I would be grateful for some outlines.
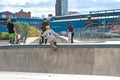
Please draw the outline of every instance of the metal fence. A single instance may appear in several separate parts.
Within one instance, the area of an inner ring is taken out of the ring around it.
[[[93,41],[92,40],[96,41],[101,40],[105,41],[108,40],[120,40],[120,26],[118,25],[114,25],[116,26],[102,26],[96,27],[82,28],[75,28],[74,35],[74,39],[79,40],[84,40],[89,41],[87,40],[91,41],[89,40]],[[65,34],[63,35],[62,33],[62,35],[67,37],[68,35],[69,34]],[[63,33],[65,33],[64,31]]]
[[[106,27],[102,26],[101,27],[97,27],[91,28],[93,27],[87,28],[81,28],[75,29],[75,32],[74,39],[79,40],[120,40],[120,30],[119,26],[110,26]]]

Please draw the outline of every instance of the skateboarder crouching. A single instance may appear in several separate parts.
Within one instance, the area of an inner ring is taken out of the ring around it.
[[[50,28],[49,24],[47,27],[46,25],[46,29],[47,29],[42,35],[42,37],[45,37],[45,35],[50,42],[51,47],[52,46],[54,50],[57,50],[56,41],[56,37],[58,37],[58,34],[56,33],[51,29]]]

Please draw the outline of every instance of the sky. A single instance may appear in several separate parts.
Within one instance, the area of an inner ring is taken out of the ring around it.
[[[22,9],[27,12],[30,11],[33,17],[41,17],[41,15],[43,15],[47,16],[47,14],[51,14],[55,15],[55,4],[56,0],[0,0],[0,12],[7,11],[13,12],[14,13],[20,11]],[[91,11],[106,10],[115,9],[120,9],[120,0],[68,0],[68,11],[76,11],[82,14],[87,13],[89,13]]]

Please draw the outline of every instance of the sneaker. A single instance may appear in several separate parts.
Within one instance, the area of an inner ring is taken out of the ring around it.
[[[14,44],[14,41],[12,41],[11,44]]]
[[[59,49],[55,48],[54,51],[57,51]]]
[[[9,40],[9,42],[7,43],[9,43],[13,42]]]

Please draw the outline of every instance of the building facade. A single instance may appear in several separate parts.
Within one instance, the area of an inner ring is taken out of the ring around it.
[[[57,16],[61,16],[61,0],[56,0],[55,9],[55,15]]]
[[[17,18],[31,18],[31,12],[24,12],[21,8],[21,11],[17,12],[16,15]]]
[[[56,16],[63,16],[67,14],[68,10],[68,0],[56,0],[55,8],[55,12]]]
[[[15,14],[11,12],[7,11],[3,12],[0,13],[0,18],[16,18]]]

